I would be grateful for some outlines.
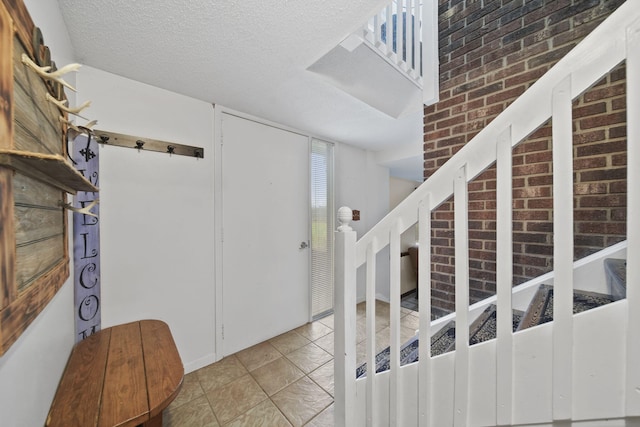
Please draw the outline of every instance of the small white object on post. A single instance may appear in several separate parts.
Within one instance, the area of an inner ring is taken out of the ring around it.
[[[348,225],[352,219],[352,210],[347,207],[341,207],[338,211],[337,218],[340,224],[335,234],[335,302],[334,307],[335,321],[334,340],[335,366],[334,370],[335,388],[335,423],[337,427],[351,426],[355,425],[356,379],[356,338],[355,334],[356,328],[356,232]]]

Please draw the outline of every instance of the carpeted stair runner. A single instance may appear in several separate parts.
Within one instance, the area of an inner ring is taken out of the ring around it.
[[[553,298],[554,292],[552,286],[543,284],[539,288],[521,322],[517,330],[521,330],[542,324],[553,320]],[[614,296],[578,290],[574,290],[574,296],[573,313],[575,314],[601,306],[615,301]]]
[[[603,294],[578,290],[574,290],[574,301],[573,314],[578,313],[610,303],[626,297],[626,259],[606,259],[605,266],[609,294]],[[553,286],[542,284],[529,305],[526,312],[513,310],[513,332],[545,323],[553,320]],[[470,325],[470,335],[469,344],[472,345],[496,338],[497,309],[495,305],[491,305]],[[455,350],[455,321],[451,321],[431,337],[431,354],[435,356]],[[401,366],[418,361],[418,336],[416,335],[401,347],[400,354]],[[381,372],[389,369],[390,346],[376,355],[376,372]],[[365,362],[356,369],[356,379],[366,376],[367,367]]]

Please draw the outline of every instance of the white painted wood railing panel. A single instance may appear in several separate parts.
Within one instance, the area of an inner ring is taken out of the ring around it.
[[[635,1],[623,5],[417,189],[357,242],[351,228],[340,226],[336,236],[336,293],[335,410],[337,426],[386,425],[455,426],[531,425],[550,426],[555,420],[572,420],[571,426],[626,425],[615,420],[640,415],[640,288],[629,286],[627,299],[577,315],[572,315],[573,277],[585,271],[602,270],[602,254],[573,263],[572,101],[627,57],[627,117],[640,116],[640,49],[639,36],[640,9]],[[553,124],[555,271],[511,290],[512,272],[511,149],[551,118]],[[399,236],[419,220],[420,253],[420,341],[429,343],[432,332],[449,320],[456,320],[456,351],[431,358],[429,346],[420,346],[420,363],[399,367],[400,325],[398,256],[391,256],[390,286],[391,370],[375,375],[373,366],[375,340],[375,255],[389,244],[391,254],[399,253]],[[497,296],[469,307],[467,184],[473,179],[497,161],[498,212],[497,217]],[[455,208],[456,314],[431,323],[429,297],[431,212],[453,195]],[[554,321],[516,333],[511,332],[511,308],[522,304],[513,292],[531,296],[540,283],[554,283]],[[356,269],[367,261],[367,316],[368,361],[369,371],[366,378],[355,380],[355,307]],[[469,323],[490,303],[497,303],[498,339],[469,347]],[[640,218],[640,168],[632,167],[628,170],[628,218]],[[630,220],[625,244],[601,253],[622,253],[626,245],[629,259],[640,259],[640,227]],[[635,119],[628,122],[628,165],[640,165],[640,127]],[[630,262],[627,273],[628,284],[640,281],[640,263]],[[377,18],[378,24],[392,14],[388,7]],[[339,217],[347,218],[343,208]]]
[[[573,220],[573,165],[571,75],[569,75],[555,86],[552,93],[552,142],[553,164],[553,225],[554,231],[553,244],[555,281],[553,304],[553,362],[552,366],[553,378],[553,420],[572,420],[572,374],[573,334],[573,258],[574,251]]]
[[[369,20],[362,28],[362,38],[375,50],[408,78],[421,88],[423,80],[421,70],[423,44],[422,40],[423,36],[423,9],[422,2],[418,0],[393,0]],[[434,28],[430,28],[427,34],[431,34]],[[437,18],[435,22],[437,32]],[[430,21],[429,25],[433,25],[433,21]],[[429,71],[434,72],[430,66]],[[434,76],[438,76],[436,71]]]
[[[635,227],[628,227],[627,236],[629,244],[627,251],[628,259],[634,261],[627,264],[627,283],[636,285],[628,287],[627,292],[628,312],[627,323],[627,332],[626,371],[627,381],[625,393],[626,399],[626,410],[629,415],[640,416],[640,359],[640,287],[636,284],[640,283],[640,256],[640,229],[637,225],[637,219],[640,215],[640,124],[637,119],[640,115],[640,20],[636,19],[633,24],[627,30],[627,116],[634,119],[628,120],[627,135],[628,144],[627,159],[627,164],[632,166],[627,169],[627,217],[630,223],[636,223]]]

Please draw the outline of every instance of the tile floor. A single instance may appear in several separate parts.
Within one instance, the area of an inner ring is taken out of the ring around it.
[[[206,367],[186,375],[181,392],[164,413],[163,426],[177,427],[304,426],[316,427],[333,426],[334,365],[333,360],[334,327],[331,315],[244,350]],[[376,344],[380,351],[389,345],[389,304],[378,301],[376,308]],[[365,361],[365,310],[364,303],[357,305],[357,364]],[[403,342],[414,335],[418,322],[417,312],[402,308],[401,333]]]

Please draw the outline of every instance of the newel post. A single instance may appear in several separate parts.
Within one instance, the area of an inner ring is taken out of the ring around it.
[[[335,233],[335,293],[334,316],[334,358],[335,404],[335,427],[355,426],[356,380],[355,376],[356,366],[356,335],[356,256],[356,232],[348,225],[352,218],[352,210],[347,207],[341,207],[338,211],[338,220],[340,225]]]

